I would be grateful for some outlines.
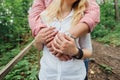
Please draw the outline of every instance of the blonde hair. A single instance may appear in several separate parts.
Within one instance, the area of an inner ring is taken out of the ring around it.
[[[47,16],[47,22],[50,23],[48,22],[54,21],[52,20],[56,17],[58,17],[58,15],[61,11],[61,7],[63,2],[62,1],[64,0],[53,0],[51,4],[49,5],[45,11],[45,13],[40,16],[44,16],[42,15]],[[84,16],[84,12],[87,6],[87,0],[78,0],[73,4],[72,8],[74,9],[74,13],[72,19],[72,26],[76,25],[83,16]]]
[[[88,4],[87,0],[77,0],[73,5],[74,13],[72,19],[72,26],[76,25],[79,21],[84,15],[84,13]]]

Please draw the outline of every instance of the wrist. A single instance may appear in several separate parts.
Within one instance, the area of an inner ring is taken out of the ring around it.
[[[34,44],[35,48],[37,48],[39,51],[43,49],[43,44],[41,43],[37,43],[39,42],[34,41],[33,46]]]
[[[79,51],[78,48],[75,48],[75,50],[72,56],[76,56],[79,55]]]
[[[43,44],[43,42],[36,37],[35,38],[35,44]]]
[[[83,53],[82,49],[78,48],[77,47],[78,51],[76,54],[77,55],[72,56],[73,58],[78,59],[82,59],[83,55]]]
[[[76,39],[76,37],[69,32],[68,31],[64,33],[66,34],[66,35],[74,39]]]

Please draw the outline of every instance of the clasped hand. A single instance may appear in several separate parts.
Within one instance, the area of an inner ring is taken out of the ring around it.
[[[77,50],[74,39],[71,38],[63,33],[61,33],[57,31],[56,32],[54,27],[45,27],[47,28],[43,28],[42,31],[41,29],[37,36],[37,43],[38,41],[47,46],[48,49],[49,47],[50,52],[57,57],[62,61],[66,61],[72,59],[72,56],[76,54],[77,52]]]

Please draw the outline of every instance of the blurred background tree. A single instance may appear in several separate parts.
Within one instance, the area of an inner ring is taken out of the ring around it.
[[[119,11],[120,11],[118,3],[119,3],[118,0],[114,0],[114,4],[115,12],[115,17],[116,21],[119,21],[120,20],[120,16]]]
[[[28,24],[28,20],[27,15],[28,17],[28,11],[33,1],[31,0],[0,0],[0,69],[4,68],[5,65],[16,55],[20,52],[21,48],[23,48],[26,43],[27,42],[28,42],[31,37],[30,29]],[[6,76],[4,80],[33,80],[37,80],[38,68],[38,64],[36,56],[35,51],[31,50],[34,52],[29,52],[30,54],[26,57],[23,58],[13,69],[13,71],[12,71]],[[37,62],[34,62],[35,61]],[[35,64],[37,65],[34,65]]]
[[[111,44],[115,46],[120,46],[120,41],[119,43],[120,39],[120,35],[119,37],[120,33],[120,18],[119,20],[120,14],[120,1],[116,0],[97,0],[98,4],[99,2],[101,13],[101,21],[96,27],[92,34],[92,37],[98,41],[108,44]]]
[[[32,1],[30,0],[11,0],[13,1],[9,0],[1,0],[0,3],[0,37],[1,35],[0,40],[0,53],[4,52],[5,51],[16,47],[18,44],[23,42],[25,37],[26,37],[29,32],[30,34],[30,29],[29,29],[27,17],[28,13],[28,10]]]

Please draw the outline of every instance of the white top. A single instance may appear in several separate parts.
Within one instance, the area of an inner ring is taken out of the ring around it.
[[[44,46],[43,51],[43,55],[40,62],[41,66],[41,68],[39,74],[39,79],[42,80],[84,80],[84,79],[86,75],[86,70],[85,65],[83,60],[78,60],[74,59],[67,61],[61,61],[50,52],[46,46]],[[65,32],[68,31],[68,30],[71,26],[71,22],[72,16],[74,11],[72,10],[70,14],[61,22],[60,21],[56,19],[52,22],[49,24],[47,24],[48,26],[52,26],[57,27],[55,28],[61,32]],[[86,48],[92,50],[91,41],[90,34],[86,34],[88,35],[85,35],[77,39],[76,38],[76,43],[77,47],[84,48]],[[42,17],[43,22],[46,23],[45,20],[46,20],[45,18],[47,17]]]

